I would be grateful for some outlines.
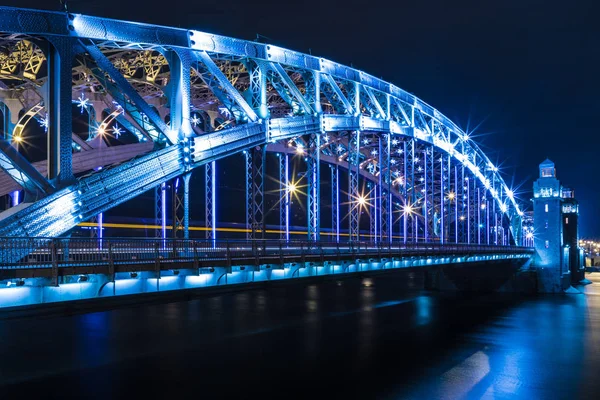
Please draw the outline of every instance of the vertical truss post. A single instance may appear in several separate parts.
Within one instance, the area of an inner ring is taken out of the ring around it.
[[[167,186],[165,182],[159,186],[155,188],[155,220],[158,227],[156,231],[156,238],[160,238],[165,239],[166,237],[166,196]]]
[[[190,185],[189,187],[192,172],[191,171],[183,175],[184,189],[183,206],[184,210],[183,215],[183,221],[184,239],[189,239],[189,218],[190,198],[189,200],[190,194]]]
[[[246,99],[250,106],[255,111],[259,118],[264,119],[269,118],[269,113],[267,101],[267,80],[264,66],[261,62],[253,60],[246,60],[245,65],[249,75],[249,87],[245,94]]]
[[[445,163],[445,169],[446,191],[448,195],[452,192],[455,198],[456,197],[452,187],[452,156],[449,154],[447,154]],[[448,203],[445,214],[446,218],[445,224],[446,228],[446,233],[445,231],[446,239],[446,243],[451,243],[451,225],[453,208],[452,205],[452,200],[448,197]]]
[[[486,244],[489,245],[490,243],[490,229],[491,231],[490,224],[490,206],[489,202],[486,197],[485,203],[486,201],[486,220],[485,224],[486,236]]]
[[[175,239],[183,236],[184,216],[184,208],[182,195],[180,193],[180,177],[172,179],[172,190],[172,238]]]
[[[460,237],[459,242],[466,243],[468,234],[468,229],[465,229],[468,223],[468,219],[465,215],[466,211],[468,216],[468,210],[467,206],[468,202],[468,189],[467,184],[465,180],[465,168],[462,164],[460,168],[459,181],[460,181],[459,188],[461,192],[460,201],[460,214],[459,218],[460,224],[459,231]]]
[[[407,242],[409,237],[412,242],[417,242],[418,238],[418,218],[416,218],[417,209],[416,206],[416,199],[415,160],[415,140],[412,138],[408,138],[404,143],[404,165],[405,177],[404,181],[405,185],[405,209],[403,213],[405,229],[405,243]]]
[[[446,229],[445,216],[445,195],[446,187],[445,170],[444,153],[441,151],[439,163],[440,165],[439,171],[440,170],[439,178],[440,184],[440,243],[443,244],[446,242],[445,227]]]
[[[348,194],[349,214],[349,241],[359,241],[359,217],[361,210],[360,210],[358,185],[359,181],[360,153],[360,131],[355,131],[350,133],[348,142],[349,146],[348,162],[349,164],[348,168],[349,184]]]
[[[481,244],[481,226],[482,228],[481,211],[483,206],[482,204],[481,197],[480,188],[477,188],[476,191],[477,201],[476,205],[477,215],[477,244]]]
[[[307,163],[308,187],[307,203],[308,227],[308,241],[318,241],[320,238],[320,153],[321,133],[315,133],[310,135]]]
[[[332,199],[331,198],[332,209],[332,234],[334,235],[336,243],[339,243],[340,228],[339,225],[339,209],[340,205],[339,200],[339,167],[336,165],[330,165],[331,173],[331,193]]]
[[[379,186],[380,190],[379,203],[380,225],[380,238],[382,242],[391,242],[392,236],[392,206],[391,183],[391,178],[390,174],[391,170],[390,162],[391,142],[391,134],[387,134],[379,137],[379,163],[380,167],[379,176]]]
[[[403,142],[403,189],[402,193],[404,202],[403,207],[401,211],[402,227],[403,231],[403,243],[406,244],[408,240],[408,220],[407,207],[409,203],[408,196],[408,182],[409,170],[408,165],[409,161],[407,147],[407,141],[410,139],[405,139]]]
[[[378,209],[377,205],[378,191],[378,185],[373,184],[373,186],[370,181],[367,185],[369,197],[373,201],[367,202],[367,205],[370,209],[368,213],[369,215],[369,241],[376,243],[377,241],[377,233]]]
[[[434,230],[434,192],[433,177],[434,163],[433,150],[431,147],[427,147],[423,152],[424,173],[423,180],[424,178],[423,186],[424,194],[423,192],[424,203],[423,207],[424,231],[424,242],[429,242],[432,238]]]
[[[304,96],[308,103],[316,114],[322,113],[320,98],[321,94],[320,86],[320,72],[307,71],[302,74],[304,80],[305,86],[305,91]]]
[[[463,206],[464,224],[464,237],[465,243],[470,244],[472,240],[471,231],[471,204],[472,200],[471,185],[471,180],[468,175],[468,171],[463,166],[462,170],[463,176],[463,182],[465,193],[465,202]]]
[[[252,228],[253,218],[253,204],[252,171],[253,161],[252,157],[253,151],[251,150],[244,150],[243,153],[245,157],[244,171],[245,179],[245,199],[246,221],[246,240],[253,240]]]
[[[279,201],[280,221],[280,239],[289,242],[289,215],[290,199],[289,170],[289,156],[284,153],[279,155],[279,175],[280,197]]]
[[[432,184],[432,202],[433,200],[432,219],[433,232],[432,239],[436,236],[441,243],[441,231],[442,219],[441,215],[443,207],[443,193],[442,180],[443,172],[439,172],[443,170],[441,158],[437,158],[438,154],[432,146]]]
[[[265,230],[264,209],[264,176],[266,157],[266,146],[258,146],[251,149],[246,152],[246,215],[248,231],[247,237],[249,240],[260,239],[264,239]]]
[[[74,55],[72,44],[69,38],[56,38],[51,39],[47,56],[48,75],[47,86],[47,95],[45,101],[48,122],[47,145],[47,167],[48,179],[56,182],[60,185],[72,182],[74,178],[72,167],[72,63]]]
[[[455,196],[454,203],[454,214],[455,236],[455,244],[459,243],[459,223],[458,206],[460,198],[459,191],[457,166],[455,164],[454,169],[454,192]]]
[[[216,160],[206,164],[205,169],[205,225],[207,229],[206,232],[206,239],[212,240],[214,245],[216,238],[216,166]]]
[[[475,238],[478,237],[478,231],[479,217],[477,213],[479,208],[479,192],[477,180],[474,176],[471,175],[470,180],[470,200],[471,198],[470,207],[470,243],[475,243]]]

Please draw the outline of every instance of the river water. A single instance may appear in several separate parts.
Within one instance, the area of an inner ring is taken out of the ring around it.
[[[587,275],[594,283],[585,287],[585,294],[526,297],[514,295],[473,295],[422,291],[419,275],[402,273],[274,287],[163,304],[153,304],[75,315],[0,320],[0,399],[25,398],[162,398],[391,399],[599,399],[600,391],[600,274]]]

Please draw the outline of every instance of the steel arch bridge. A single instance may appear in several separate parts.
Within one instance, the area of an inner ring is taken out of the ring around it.
[[[0,7],[0,100],[4,118],[4,137],[0,141],[0,196],[22,189],[24,202],[0,214],[0,237],[55,237],[144,192],[156,189],[159,204],[161,189],[170,178],[183,177],[183,190],[175,232],[187,237],[189,221],[189,177],[192,170],[204,165],[206,177],[206,221],[208,237],[215,239],[216,213],[214,161],[241,152],[245,152],[246,220],[249,240],[262,237],[265,231],[264,183],[266,152],[278,153],[280,194],[279,210],[282,239],[289,239],[290,201],[298,183],[290,176],[290,158],[300,154],[306,161],[307,232],[309,240],[319,240],[322,227],[330,228],[335,240],[359,240],[360,212],[368,209],[371,241],[391,241],[510,245],[522,244],[522,211],[515,197],[492,162],[464,131],[433,107],[392,84],[335,62],[271,45],[183,29],[128,22],[76,14]],[[23,132],[27,123],[43,125],[48,140],[44,159],[33,162],[23,151],[27,141]],[[321,222],[321,176],[330,173],[331,187],[326,188],[333,206],[331,222]],[[89,117],[88,135],[73,133],[77,107]],[[340,215],[340,204],[348,209],[348,215]],[[361,182],[368,183],[369,191],[361,190]]]

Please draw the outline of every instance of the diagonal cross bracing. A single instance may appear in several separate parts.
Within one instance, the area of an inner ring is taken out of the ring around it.
[[[99,82],[136,122],[141,127],[156,141],[164,137],[172,144],[177,143],[177,132],[171,132],[155,110],[150,107],[112,63],[94,44],[84,44],[85,48],[96,63],[97,67],[90,66],[90,71]],[[116,83],[114,85],[105,77],[104,72]]]
[[[249,120],[254,122],[259,120],[256,113],[234,86],[231,83],[223,73],[206,52],[202,51],[198,52],[192,52],[198,62],[202,64],[204,68],[199,70],[200,75],[204,81],[214,92],[226,106],[230,107],[234,106],[227,101],[226,101],[223,94],[225,94],[232,99],[236,106],[240,108]],[[219,96],[219,92],[223,92],[224,93]],[[221,89],[216,86],[217,83]]]

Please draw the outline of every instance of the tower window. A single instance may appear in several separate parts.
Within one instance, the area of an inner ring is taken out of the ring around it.
[[[545,223],[545,227],[547,230],[548,226],[548,222],[546,219]]]
[[[545,242],[545,248],[549,248],[549,242],[547,239]]]
[[[568,224],[569,222],[569,220],[567,216],[565,219],[565,223]]]
[[[548,212],[549,208],[548,209],[548,205],[546,202],[545,207],[545,212]]]

